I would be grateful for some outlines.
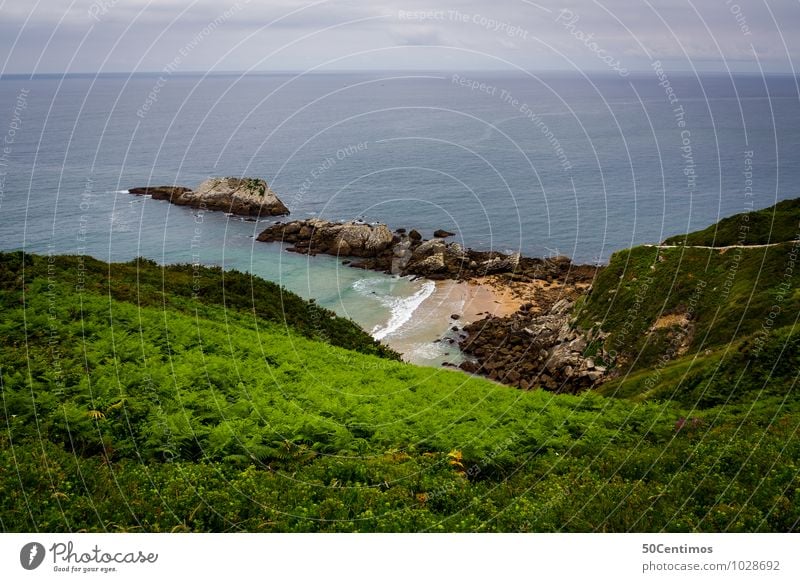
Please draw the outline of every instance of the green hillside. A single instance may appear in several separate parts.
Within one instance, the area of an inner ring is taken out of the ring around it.
[[[615,253],[606,269],[600,272],[589,295],[578,312],[579,323],[586,328],[597,326],[610,334],[605,347],[618,351],[637,369],[654,365],[667,349],[678,351],[685,342],[689,351],[717,347],[759,332],[765,324],[775,329],[794,323],[800,310],[800,292],[797,285],[800,271],[792,266],[798,250],[792,245],[774,247],[734,249],[724,252],[708,249],[639,247]]]
[[[746,405],[773,398],[782,402],[796,398],[800,369],[800,327],[788,326],[774,331],[762,342],[752,336],[719,349],[702,351],[674,359],[664,364],[626,374],[601,386],[596,392],[606,395],[626,398],[636,401],[650,401],[659,400],[679,403],[686,407],[704,408],[729,404]]]
[[[54,283],[68,292],[79,289],[85,294],[105,296],[142,307],[160,307],[167,318],[174,311],[202,315],[208,311],[216,313],[219,308],[249,315],[254,324],[260,321],[276,323],[310,338],[360,352],[399,360],[400,356],[374,339],[353,322],[336,316],[334,312],[307,301],[269,281],[233,270],[225,271],[217,267],[201,267],[188,264],[160,266],[151,260],[140,258],[128,263],[108,264],[90,257],[58,256],[49,260],[44,257],[16,252],[0,254],[0,290],[20,293],[24,281]]]
[[[800,198],[780,202],[770,208],[739,214],[725,218],[705,229],[685,235],[677,235],[667,239],[663,242],[668,245],[721,246],[768,244],[791,241],[798,238],[800,227]]]
[[[797,237],[800,220],[800,200],[792,200],[748,216],[754,241],[765,242],[780,222],[780,240],[789,241],[774,246],[721,249],[641,246],[614,253],[607,268],[599,273],[592,290],[577,310],[577,323],[583,327],[599,329],[608,334],[603,343],[606,350],[618,353],[614,366],[618,378],[602,387],[600,392],[644,400],[657,398],[702,406],[758,398],[767,393],[780,396],[792,391],[800,363],[797,355],[800,308],[800,242]],[[743,222],[743,214],[720,222],[716,242],[731,242],[720,234]],[[694,244],[710,244],[709,229],[684,237]],[[774,215],[775,223],[764,221]]]
[[[797,528],[800,514],[800,411],[793,393],[767,392],[745,405],[712,403],[703,411],[666,399],[651,402],[586,393],[576,396],[516,390],[457,372],[416,367],[401,362],[352,324],[263,281],[246,275],[188,266],[163,268],[146,261],[115,266],[79,257],[38,257],[13,253],[0,256],[1,353],[0,368],[4,429],[0,435],[0,530],[9,531],[786,531]]]

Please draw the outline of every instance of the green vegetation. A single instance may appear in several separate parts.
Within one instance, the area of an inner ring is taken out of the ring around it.
[[[766,209],[739,214],[723,219],[719,222],[702,230],[685,235],[676,235],[665,240],[663,244],[676,245],[714,246],[750,245],[786,242],[797,239],[800,228],[800,198],[796,199],[786,200]]]
[[[704,410],[695,409],[695,392],[673,399],[663,386],[650,399],[631,388],[630,399],[590,393],[574,396],[516,390],[456,372],[409,366],[348,322],[271,284],[244,274],[189,266],[161,267],[146,260],[110,265],[84,257],[39,257],[15,253],[0,255],[1,350],[0,371],[4,429],[0,435],[0,529],[10,531],[782,531],[797,529],[800,515],[800,407],[790,386],[782,391],[777,383],[755,397],[727,399],[725,392],[749,351],[759,350],[758,374],[774,364],[773,377],[785,383],[797,376],[797,336],[788,328],[756,344],[741,345],[717,374],[699,374],[694,390],[707,396]],[[788,354],[778,350],[789,341]]]
[[[596,392],[606,395],[626,398],[636,401],[662,400],[681,404],[685,407],[705,408],[730,404],[744,405],[766,399],[780,401],[794,399],[797,391],[798,373],[800,369],[800,331],[793,326],[776,330],[764,338],[753,336],[720,349],[708,350],[678,358],[657,366],[625,375],[601,386]]]
[[[250,178],[252,179],[247,179],[247,188],[252,194],[260,196],[264,196],[266,192],[266,185],[264,181],[260,179],[254,179]]]
[[[747,243],[762,244],[779,239],[783,245],[724,249],[636,247],[613,254],[609,266],[598,275],[591,293],[577,311],[577,323],[585,328],[597,328],[608,334],[603,343],[606,350],[616,354],[616,379],[601,386],[599,393],[641,401],[664,400],[703,408],[724,404],[753,402],[765,397],[791,397],[800,367],[798,356],[800,301],[800,239],[800,200],[788,200],[768,209],[727,218],[713,227],[680,238],[692,245],[736,245],[740,225],[748,225]]]
[[[166,315],[174,311],[201,316],[207,312],[217,313],[220,307],[241,314],[248,314],[253,326],[264,320],[299,333],[306,337],[363,353],[399,360],[399,355],[375,340],[352,321],[338,317],[332,312],[283,289],[276,284],[236,270],[224,271],[220,268],[189,265],[160,266],[152,260],[140,258],[130,262],[110,265],[90,257],[60,256],[48,262],[47,258],[15,252],[0,255],[0,290],[19,294],[23,284],[23,268],[26,281],[46,280],[54,282],[67,290],[80,288],[84,294],[104,296],[143,307],[159,307]]]
[[[692,353],[722,347],[751,335],[761,333],[766,325],[772,330],[794,324],[800,311],[800,292],[797,287],[799,258],[798,247],[790,244],[772,247],[732,249],[724,252],[710,249],[637,247],[616,253],[612,256],[609,266],[598,274],[591,293],[578,310],[578,323],[585,328],[597,327],[610,334],[605,343],[606,350],[620,353],[620,365],[640,369],[656,366],[665,353]]]

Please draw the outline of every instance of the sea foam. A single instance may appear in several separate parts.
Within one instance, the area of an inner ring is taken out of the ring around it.
[[[370,334],[376,339],[380,340],[396,332],[401,328],[412,318],[413,314],[422,303],[434,293],[436,284],[432,281],[425,281],[417,291],[409,296],[380,295],[373,289],[383,281],[379,279],[365,279],[356,282],[353,286],[360,293],[366,295],[373,295],[379,301],[390,309],[390,317],[385,325],[376,325]]]

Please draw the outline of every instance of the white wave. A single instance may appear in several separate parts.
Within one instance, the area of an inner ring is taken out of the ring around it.
[[[129,190],[125,189],[126,190],[121,190],[113,191],[114,193],[121,194],[128,194],[129,192]]]
[[[378,325],[373,328],[371,334],[375,339],[380,340],[396,332],[410,320],[416,310],[435,290],[435,283],[431,281],[425,281],[420,289],[410,296],[402,297],[379,295],[373,289],[384,281],[377,278],[357,281],[353,286],[360,293],[366,295],[374,294],[376,299],[390,308],[390,317],[386,325]]]
[[[423,343],[415,346],[407,353],[405,355],[408,361],[416,362],[428,360],[435,360],[444,356],[444,349],[441,343]],[[451,350],[451,352],[458,352],[453,346],[448,346]]]

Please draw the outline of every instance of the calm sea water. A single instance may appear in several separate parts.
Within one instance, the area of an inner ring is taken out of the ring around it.
[[[429,237],[434,228],[451,229],[466,246],[536,255],[565,254],[580,262],[603,262],[617,249],[704,227],[724,216],[799,196],[800,107],[797,79],[787,76],[668,76],[673,103],[654,74],[628,77],[489,73],[377,73],[280,75],[6,77],[0,80],[0,214],[0,248],[59,253],[87,253],[105,260],[127,260],[140,254],[163,262],[199,262],[252,271],[337,310],[384,339],[403,332],[403,323],[430,291],[426,284],[343,268],[333,257],[299,257],[253,239],[264,226],[216,213],[204,213],[127,195],[123,189],[150,184],[195,185],[210,175],[265,177],[298,219],[311,216],[386,222],[393,227],[416,227]]]

